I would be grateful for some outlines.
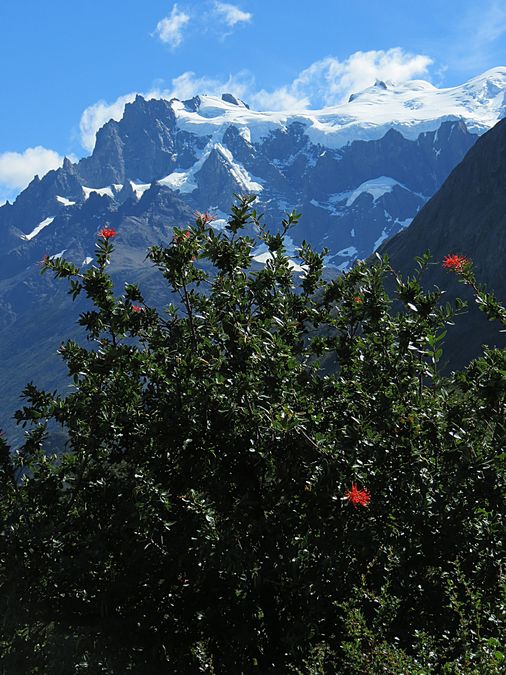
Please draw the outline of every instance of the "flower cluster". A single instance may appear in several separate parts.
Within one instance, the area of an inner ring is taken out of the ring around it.
[[[356,509],[357,505],[366,506],[368,505],[371,498],[369,493],[367,489],[358,490],[355,483],[352,483],[352,488],[345,493],[345,497]]]
[[[98,232],[98,236],[103,238],[107,240],[115,236],[116,236],[117,232],[112,228],[104,228]]]
[[[443,268],[459,272],[463,271],[466,266],[470,264],[470,260],[465,257],[457,254],[446,255],[443,261]]]
[[[183,233],[178,235],[174,235],[173,239],[173,243],[176,245],[183,243],[184,240],[190,237],[190,231],[188,230]]]
[[[356,297],[355,295],[353,299],[355,303],[359,304],[363,303],[363,301],[362,297],[357,295]]]
[[[136,313],[139,313],[145,311],[145,308],[141,306],[136,305],[132,305],[131,308],[132,311]]]
[[[203,225],[206,225],[211,222],[217,219],[216,218],[216,217],[212,215],[207,212],[201,213],[203,212],[196,211],[195,213],[195,217],[198,222]]]

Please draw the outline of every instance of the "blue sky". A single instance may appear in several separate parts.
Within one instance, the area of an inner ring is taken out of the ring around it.
[[[401,0],[312,0],[239,0],[231,2],[208,0],[169,2],[165,0],[88,0],[82,3],[65,0],[3,0],[0,4],[0,62],[3,66],[0,137],[0,200],[14,196],[32,177],[58,165],[65,154],[77,158],[91,152],[95,130],[111,116],[120,116],[124,104],[136,92],[185,98],[198,93],[233,92],[258,109],[315,108],[343,101],[351,92],[372,84],[375,78],[398,80],[426,78],[438,86],[454,86],[495,66],[506,65],[506,0],[428,0],[412,3]]]

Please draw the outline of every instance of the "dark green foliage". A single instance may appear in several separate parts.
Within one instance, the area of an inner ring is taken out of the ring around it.
[[[172,245],[149,252],[178,301],[161,312],[145,306],[139,288],[128,284],[118,299],[106,270],[114,246],[109,239],[99,239],[96,266],[83,273],[65,260],[46,261],[46,268],[71,281],[71,295],[87,294],[96,308],[79,319],[94,347],[88,350],[69,340],[60,347],[74,388],[66,397],[26,387],[26,405],[16,416],[28,429],[25,444],[14,453],[0,440],[0,617],[0,663],[4,673],[411,673],[501,673],[504,667],[504,494],[506,353],[489,350],[463,372],[445,378],[438,372],[446,326],[454,311],[440,304],[441,292],[423,293],[420,278],[429,258],[420,259],[417,275],[402,281],[384,259],[369,267],[362,263],[332,283],[322,281],[323,257],[304,244],[299,252],[307,268],[304,276],[295,277],[284,249],[284,235],[299,216],[290,214],[278,235],[265,232],[248,196],[234,205],[227,233],[214,232],[205,213],[187,230],[176,230]],[[273,256],[261,271],[250,269],[254,241],[241,233],[247,223],[254,223]],[[460,277],[475,288],[479,304],[505,326],[504,308],[477,286],[470,267]],[[68,439],[65,453],[53,451],[47,437],[47,422],[60,424]],[[369,506],[354,505],[344,496],[354,483],[371,493]],[[386,278],[397,284],[396,306],[384,290]]]

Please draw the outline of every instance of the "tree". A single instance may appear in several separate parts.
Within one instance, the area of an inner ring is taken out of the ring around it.
[[[506,358],[503,351],[488,350],[464,371],[444,378],[439,371],[445,327],[456,311],[440,303],[441,291],[423,292],[420,280],[429,257],[419,258],[416,275],[403,281],[385,259],[356,265],[350,272],[326,283],[322,278],[324,258],[304,243],[299,251],[305,273],[295,276],[284,245],[285,235],[299,217],[292,212],[278,233],[268,233],[252,206],[253,197],[243,197],[234,205],[226,232],[215,232],[208,214],[197,214],[194,226],[177,230],[169,247],[151,249],[149,256],[167,281],[175,302],[162,310],[147,306],[138,287],[127,284],[118,298],[107,270],[116,232],[106,228],[98,234],[96,264],[84,272],[68,261],[46,259],[44,269],[69,280],[71,295],[86,294],[95,307],[79,317],[92,348],[68,340],[60,349],[75,389],[66,398],[28,384],[17,420],[28,428],[23,446],[14,454],[2,440],[0,513],[3,517],[0,559],[3,672],[180,673],[366,673],[395,672],[500,673],[503,656],[500,645],[504,563],[503,539]],[[449,268],[476,290],[478,302],[490,316],[506,324],[504,308],[476,283],[470,262]],[[247,225],[255,225],[272,256],[262,269],[252,268],[253,239],[245,234]],[[63,455],[46,450],[49,422],[60,424],[68,439]],[[385,279],[394,281],[399,311],[385,290]]]

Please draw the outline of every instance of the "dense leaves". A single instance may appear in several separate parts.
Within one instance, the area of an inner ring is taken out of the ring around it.
[[[65,260],[46,260],[44,269],[69,280],[72,296],[87,294],[95,308],[79,318],[91,344],[89,349],[70,341],[60,346],[74,390],[65,397],[28,385],[17,422],[27,427],[25,444],[14,452],[0,439],[0,662],[5,673],[498,673],[505,667],[501,638],[504,628],[504,491],[506,367],[505,352],[490,350],[461,373],[441,376],[445,327],[456,311],[441,304],[442,291],[424,292],[420,281],[429,256],[419,259],[416,275],[404,281],[381,258],[328,282],[323,280],[323,257],[304,243],[299,252],[305,273],[295,275],[284,245],[285,235],[299,217],[291,213],[277,233],[268,233],[252,208],[253,198],[244,196],[233,208],[226,232],[216,231],[208,214],[198,214],[192,227],[177,230],[169,247],[151,249],[149,256],[168,282],[174,303],[161,310],[147,306],[139,288],[128,284],[118,298],[106,268],[115,247],[109,229],[99,232],[95,265],[83,272]],[[504,308],[477,284],[469,261],[446,267],[475,289],[477,301],[490,318],[506,324]],[[264,267],[252,267],[253,239],[243,233],[252,224],[272,255]],[[62,453],[51,446],[56,423],[67,439]],[[384,290],[393,282],[395,299]]]

